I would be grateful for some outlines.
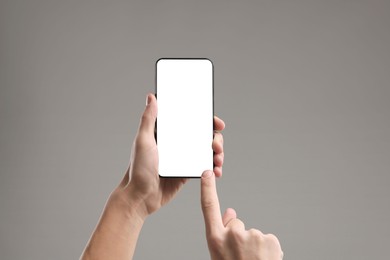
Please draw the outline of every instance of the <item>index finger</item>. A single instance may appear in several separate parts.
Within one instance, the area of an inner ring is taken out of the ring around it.
[[[214,173],[209,170],[202,173],[201,184],[201,200],[202,210],[204,217],[205,224],[206,230],[206,234],[209,235],[219,230],[223,229],[222,217],[221,215],[219,201],[216,188],[215,177]]]

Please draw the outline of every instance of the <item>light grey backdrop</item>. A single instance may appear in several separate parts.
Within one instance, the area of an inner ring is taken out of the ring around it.
[[[248,228],[253,227],[278,235],[287,259],[383,259],[387,257],[390,243],[390,83],[390,1],[274,1],[105,1],[1,0],[0,9],[0,259],[77,259],[94,228],[107,197],[121,178],[128,162],[132,140],[136,131],[147,93],[154,90],[154,63],[160,57],[207,57],[213,60],[215,67],[215,111],[226,123],[224,176],[218,183],[222,208],[234,207]],[[173,202],[148,219],[143,229],[136,252],[136,259],[208,259],[199,201],[199,180],[191,180]]]

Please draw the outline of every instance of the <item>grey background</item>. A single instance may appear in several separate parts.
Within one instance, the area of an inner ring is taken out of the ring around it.
[[[226,121],[224,177],[218,182],[222,208],[234,207],[248,228],[253,227],[278,235],[287,259],[382,259],[388,256],[390,225],[390,101],[390,1],[383,1],[148,1],[103,1],[1,0],[0,8],[0,259],[75,259],[79,257],[97,221],[109,193],[121,179],[128,162],[132,140],[136,131],[147,93],[154,90],[154,62],[161,57],[207,57],[213,60],[215,67],[215,113]],[[135,259],[208,259],[199,201],[199,180],[191,180],[174,201],[147,220],[137,246]]]

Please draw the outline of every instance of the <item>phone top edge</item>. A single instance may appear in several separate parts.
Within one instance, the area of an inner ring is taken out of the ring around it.
[[[187,58],[183,57],[175,57],[177,58],[171,57],[160,57],[162,58],[158,58],[155,63],[155,95],[157,99],[157,71],[158,63],[163,60],[206,60],[210,62],[212,70],[212,76],[213,84],[212,82],[213,88],[213,99],[214,97],[214,64],[212,60],[208,58],[202,57],[198,58],[192,57]],[[213,108],[213,113],[214,111],[214,107]],[[214,106],[214,104],[212,105]]]
[[[211,64],[213,64],[213,61],[211,59],[203,57],[195,58],[197,57],[191,57],[187,58],[183,57],[176,57],[178,58],[170,57],[171,58],[165,57],[161,57],[163,58],[160,58],[156,60],[156,64],[161,60],[206,60],[210,61]]]

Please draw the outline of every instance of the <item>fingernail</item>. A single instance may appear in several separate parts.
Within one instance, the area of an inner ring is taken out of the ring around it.
[[[212,171],[208,170],[206,171],[204,171],[202,175],[202,178],[208,178],[212,176]]]
[[[148,93],[146,100],[146,105],[150,105],[149,104],[151,101],[151,97]]]

